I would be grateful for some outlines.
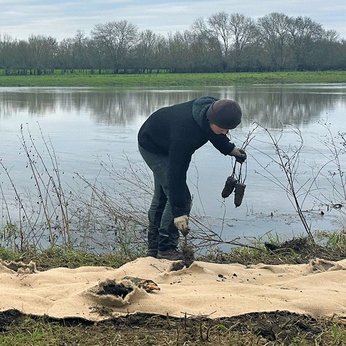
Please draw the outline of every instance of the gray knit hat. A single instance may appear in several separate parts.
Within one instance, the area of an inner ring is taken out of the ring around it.
[[[213,102],[208,109],[206,115],[210,123],[214,124],[224,129],[233,129],[237,127],[241,122],[242,112],[239,104],[235,101],[227,99],[222,99]]]

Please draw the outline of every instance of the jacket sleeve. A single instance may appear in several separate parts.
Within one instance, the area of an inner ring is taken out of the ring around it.
[[[234,143],[230,142],[229,138],[226,135],[222,134],[216,134],[211,131],[210,130],[209,136],[209,140],[215,148],[225,155],[230,155],[231,151],[234,149],[235,145]]]

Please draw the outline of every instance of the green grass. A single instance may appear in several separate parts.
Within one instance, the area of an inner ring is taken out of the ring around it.
[[[301,345],[323,345],[328,346],[345,345],[346,339],[346,331],[343,325],[334,321],[322,320],[316,320],[306,316],[294,314],[287,312],[271,312],[273,313],[251,314],[219,320],[212,320],[197,318],[179,319],[159,316],[141,315],[97,323],[88,323],[76,320],[55,320],[44,317],[37,317],[14,314],[10,316],[3,315],[3,324],[0,333],[0,346],[33,345],[37,346],[60,345],[141,345],[145,346],[154,345],[188,345],[192,346],[203,345]]]
[[[104,75],[86,74],[77,73],[64,75],[60,74],[35,76],[30,75],[22,76],[18,76],[14,75],[10,76],[0,75],[0,86],[5,87],[25,86],[46,87],[147,87],[159,87],[208,86],[214,86],[250,84],[302,83],[346,83],[346,71],[325,71],[323,72],[290,72],[244,73],[204,73],[170,74],[166,73],[154,74],[121,74],[117,75],[109,74]]]
[[[341,230],[338,232],[325,232],[319,231],[316,235],[316,244],[310,243],[308,238],[303,236],[282,242],[276,234],[267,233],[258,239],[254,239],[248,247],[234,247],[228,252],[212,252],[197,256],[197,260],[201,260],[219,263],[238,263],[246,265],[260,263],[280,264],[284,263],[288,264],[307,263],[312,259],[317,257],[337,261],[346,258],[346,230]],[[58,267],[76,268],[82,266],[107,266],[116,268],[145,254],[145,249],[133,251],[129,250],[125,252],[120,250],[112,253],[96,254],[76,249],[65,249],[62,247],[56,246],[51,248],[40,251],[17,252],[6,248],[0,247],[0,259],[6,261],[23,261],[24,263],[35,262],[39,270],[45,270]],[[272,252],[273,248],[268,248],[268,244],[276,247]]]
[[[136,255],[126,256],[122,253],[115,253],[99,255],[73,249],[71,250],[66,250],[60,247],[55,247],[42,251],[19,252],[0,247],[0,259],[6,261],[21,261],[28,264],[31,260],[35,262],[39,270],[45,270],[58,267],[75,268],[83,266],[99,266],[118,267],[134,259]]]

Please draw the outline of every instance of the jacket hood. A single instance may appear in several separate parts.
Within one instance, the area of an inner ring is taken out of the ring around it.
[[[206,118],[206,113],[212,103],[219,99],[209,96],[202,96],[204,97],[197,98],[193,103],[192,110],[192,114],[194,119],[201,128],[202,128]]]

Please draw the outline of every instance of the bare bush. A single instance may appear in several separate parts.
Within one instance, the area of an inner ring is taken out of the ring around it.
[[[282,145],[280,142],[283,137],[284,130],[282,128],[277,137],[266,128],[258,124],[266,133],[274,150],[270,153],[261,153],[269,159],[269,163],[260,162],[254,155],[254,158],[265,173],[257,172],[286,192],[287,197],[297,214],[307,234],[312,242],[314,242],[314,238],[309,224],[303,211],[303,205],[306,197],[309,193],[315,181],[315,177],[303,177],[303,181],[298,179],[299,171],[299,163],[300,155],[302,151],[304,143],[302,135],[299,129],[295,127],[290,127],[290,129],[296,137],[296,144]],[[278,166],[283,174],[285,179],[280,176],[274,174],[271,168],[272,164]]]
[[[11,175],[10,171],[4,162],[0,161],[0,166],[5,174],[14,194],[14,202],[7,201],[1,186],[1,191],[4,203],[6,207],[6,222],[5,229],[10,225],[16,224],[16,232],[13,233],[11,243],[13,247],[22,251],[43,246],[46,241],[52,246],[58,243],[62,244],[66,247],[71,247],[69,228],[69,197],[62,185],[61,174],[58,161],[52,144],[47,141],[41,131],[41,145],[44,149],[39,150],[35,140],[32,136],[29,129],[24,130],[22,125],[20,131],[20,144],[25,157],[25,164],[28,171],[30,186],[26,186],[27,194],[19,189]],[[17,209],[17,222],[12,221],[13,218],[9,209]]]
[[[19,189],[6,163],[0,160],[0,172],[7,180],[0,183],[0,192],[2,199],[2,219],[4,220],[0,236],[1,245],[8,246],[19,250],[36,249],[58,246],[96,252],[116,252],[130,259],[144,253],[146,242],[147,212],[153,191],[153,183],[151,173],[143,162],[135,163],[126,156],[126,164],[121,166],[110,158],[100,163],[99,175],[91,179],[79,173],[74,173],[73,187],[67,185],[61,165],[51,142],[46,139],[41,130],[39,139],[33,138],[29,130],[22,127],[20,141],[25,158],[25,164],[31,179],[26,192]],[[346,152],[346,133],[340,133],[335,137],[327,127],[328,136],[324,140],[330,154],[326,156],[326,163],[309,175],[300,171],[299,163],[304,144],[301,132],[293,127],[288,127],[296,136],[296,143],[282,144],[284,129],[276,136],[267,129],[258,124],[249,133],[242,146],[258,164],[262,168],[261,175],[284,191],[300,219],[311,241],[315,241],[302,206],[310,196],[328,205],[343,205],[346,198],[346,186],[343,163],[343,156]],[[195,248],[203,252],[210,251],[223,245],[252,247],[240,242],[240,238],[228,239],[223,235],[224,220],[221,220],[220,230],[216,230],[211,227],[207,216],[192,214],[190,218],[192,227],[189,237]],[[268,160],[262,162],[254,153],[256,149],[249,144],[261,128],[267,134],[273,150],[266,152],[261,152]],[[329,192],[319,188],[319,177],[328,181],[332,187]],[[13,200],[3,190],[3,183],[8,183],[13,193]],[[273,174],[272,165],[280,168],[282,176]],[[245,174],[242,179],[246,179],[247,167],[245,163]]]

